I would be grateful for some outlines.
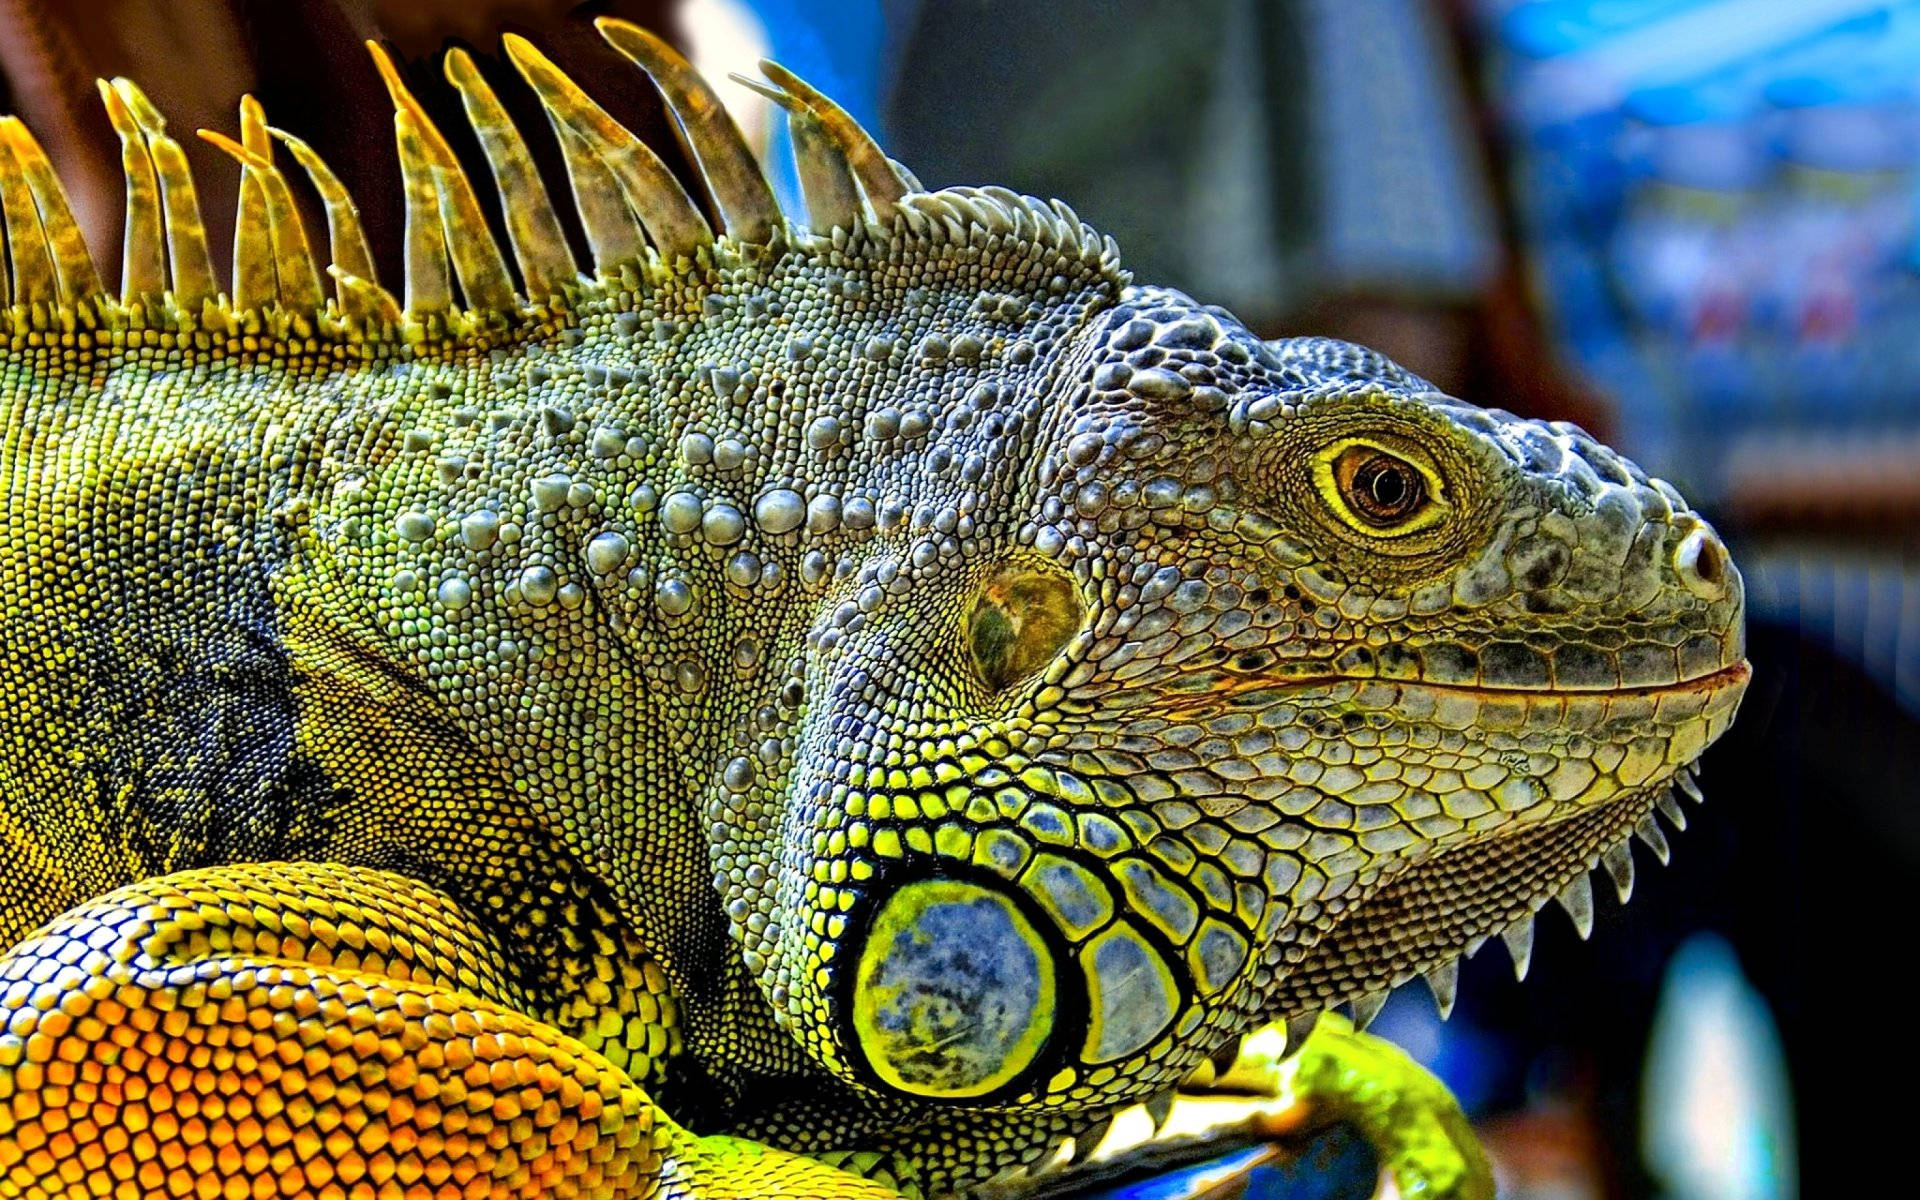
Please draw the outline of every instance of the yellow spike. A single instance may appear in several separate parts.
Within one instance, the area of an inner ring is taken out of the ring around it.
[[[820,120],[829,139],[840,151],[861,187],[876,218],[882,222],[890,221],[899,199],[911,189],[866,130],[836,103],[778,64],[769,60],[761,60],[760,67],[771,81],[803,102]]]
[[[10,307],[14,303],[11,276],[4,247],[0,247],[0,308]],[[5,221],[4,216],[4,184],[0,182],[0,240],[4,240]],[[0,150],[0,175],[10,171],[12,165],[9,157]]]
[[[277,167],[251,149],[215,131],[201,130],[198,135],[240,162],[245,172],[255,177],[263,197],[267,258],[272,268],[272,287],[264,296],[277,301],[282,307],[299,312],[317,311],[323,304],[322,291],[316,267],[287,181]],[[260,234],[254,231],[236,230],[236,261],[240,260],[239,238],[254,237],[256,247]],[[243,309],[258,306],[241,300],[236,294],[236,304]]]
[[[272,160],[272,143],[261,104],[251,95],[243,95],[240,104],[241,139],[237,147],[228,139],[203,136],[242,163],[242,219],[236,226],[236,274],[240,260],[239,238],[246,232],[249,216],[257,226],[263,217],[267,235],[266,252],[273,282],[267,295],[291,311],[318,311],[324,300],[318,272],[288,184]],[[255,195],[259,199],[250,215],[245,210]],[[236,297],[236,303],[243,309],[253,306]]]
[[[508,55],[537,94],[555,128],[572,132],[617,184],[629,210],[638,219],[666,263],[690,254],[713,240],[710,228],[679,182],[652,151],[616,121],[526,39],[509,33],[503,39]],[[572,177],[576,200],[582,197],[583,179]],[[596,259],[603,270],[612,265],[595,246]],[[568,153],[570,175],[575,155]]]
[[[288,182],[281,171],[269,165],[262,173],[266,193],[280,303],[287,308],[301,312],[316,312],[324,306],[324,294],[316,262]]]
[[[46,155],[25,125],[14,117],[0,118],[0,136],[5,138],[31,192],[56,278],[59,302],[70,305],[104,293],[81,230],[71,214],[64,190]]]
[[[163,219],[157,179],[145,139],[120,94],[105,80],[95,81],[110,121],[120,139],[127,196],[123,250],[121,300],[128,305],[143,299],[160,297],[167,287]]]
[[[351,274],[337,265],[329,265],[327,271],[334,278],[342,298],[342,309],[350,315],[376,318],[390,325],[398,325],[402,319],[401,308],[390,292],[371,280]]]
[[[425,147],[416,121],[404,107],[393,114],[406,204],[405,241],[405,311],[409,314],[445,313],[452,307],[451,282],[439,208],[437,187],[433,175],[429,153]]]
[[[561,147],[575,201],[596,267],[610,270],[615,264],[640,261],[646,254],[644,231],[627,206],[618,183],[580,134],[568,127],[555,124],[554,129]]]
[[[269,133],[287,147],[306,173],[322,200],[328,221],[330,271],[337,278],[336,292],[343,311],[356,315],[351,307],[360,293],[351,291],[338,279],[341,273],[369,285],[377,278],[371,252],[363,230],[357,207],[347,189],[309,144],[284,130],[269,126]]]
[[[234,307],[243,311],[257,309],[278,298],[279,290],[265,186],[257,171],[245,165],[246,157],[234,155],[243,165],[237,202],[232,259],[232,296]],[[263,127],[257,104],[250,95],[243,96],[240,105],[242,138],[238,145],[244,150],[251,135],[250,127],[257,124]],[[231,154],[232,140],[200,129],[198,135]]]
[[[728,233],[737,240],[755,245],[768,242],[783,220],[772,191],[741,132],[712,88],[677,51],[653,34],[627,21],[602,16],[594,24],[605,40],[652,78],[674,115],[676,132],[690,160],[698,165],[723,216]]]
[[[239,107],[241,133],[240,144],[252,154],[270,163],[272,159],[272,147],[265,120],[263,108],[257,98],[250,94],[242,94]]]
[[[474,191],[450,146],[407,88],[395,63],[378,42],[366,43],[396,108],[410,114],[429,162],[439,202],[445,239],[468,306],[499,311],[514,306],[514,288],[503,258],[482,213]]]
[[[59,300],[53,265],[38,211],[23,167],[14,151],[10,128],[18,123],[15,117],[0,118],[0,209],[3,209],[14,284],[12,302],[19,305],[54,304]]]
[[[579,276],[554,207],[521,135],[468,54],[457,47],[448,52],[443,65],[446,78],[460,93],[470,122],[482,144],[498,190],[511,245],[529,297],[541,301],[560,292],[565,285]]]
[[[193,179],[180,143],[165,133],[165,121],[134,82],[117,76],[111,84],[143,132],[158,180],[163,211],[174,302],[189,312],[196,312],[218,293]]]
[[[844,157],[835,151],[826,128],[813,111],[803,107],[789,112],[789,125],[799,177],[813,232],[824,235],[839,227],[853,228],[862,218],[862,198],[858,184]]]
[[[794,156],[811,230],[818,235],[828,235],[836,228],[851,228],[863,218],[863,204],[860,190],[843,154],[830,138],[818,115],[794,97],[761,82],[734,73],[731,78],[763,96],[787,111]]]

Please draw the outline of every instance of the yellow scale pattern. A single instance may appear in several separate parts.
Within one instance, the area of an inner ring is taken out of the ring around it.
[[[0,1050],[0,1173],[26,1172],[45,1183],[14,1194],[54,1196],[103,1173],[118,1196],[205,1194],[205,1181],[253,1176],[282,1196],[316,1196],[368,1186],[368,1194],[578,1196],[636,1193],[669,1148],[642,1095],[621,1070],[527,1017],[485,937],[442,897],[404,879],[342,868],[287,864],[175,874],[137,899],[97,901],[61,918],[14,949],[5,978],[10,1018]]]

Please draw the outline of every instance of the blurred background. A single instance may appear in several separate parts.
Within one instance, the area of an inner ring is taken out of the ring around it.
[[[1498,950],[1466,963],[1457,1013],[1443,1025],[1419,988],[1401,990],[1376,1025],[1448,1080],[1488,1139],[1507,1196],[1529,1200],[1765,1200],[1825,1192],[1817,1146],[1863,1146],[1872,1117],[1904,1121],[1893,1054],[1906,1037],[1898,1007],[1920,831],[1920,4],[1830,0],[1061,0],[1038,5],[955,0],[695,0],[577,5],[526,0],[0,0],[0,59],[7,99],[49,145],[101,263],[116,262],[122,204],[118,149],[92,90],[96,75],[137,77],[182,130],[233,127],[235,98],[251,89],[276,123],[308,137],[356,192],[388,278],[399,273],[400,198],[386,102],[359,42],[384,37],[411,63],[416,88],[463,154],[476,153],[436,62],[450,38],[473,46],[526,130],[545,122],[495,54],[501,30],[531,33],[620,118],[683,169],[651,89],[601,45],[586,21],[609,12],[661,30],[716,79],[769,53],[840,100],[931,186],[989,182],[1066,200],[1120,242],[1136,275],[1229,307],[1266,336],[1326,332],[1375,345],[1458,396],[1537,417],[1577,420],[1703,504],[1747,575],[1755,678],[1741,722],[1706,758],[1706,793],[1666,872],[1644,855],[1635,903],[1603,908],[1590,944],[1547,913],[1528,982],[1518,986]],[[230,228],[235,171],[189,137],[210,225]],[[761,102],[744,89],[722,88],[786,188],[785,148]],[[1851,1090],[1814,1102],[1815,1065],[1839,1069]]]

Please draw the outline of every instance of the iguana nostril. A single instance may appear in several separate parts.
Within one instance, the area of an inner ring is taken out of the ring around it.
[[[1726,549],[1716,535],[1704,525],[1697,525],[1680,542],[1673,552],[1672,561],[1674,569],[1683,585],[1693,594],[1707,600],[1719,600],[1727,594],[1730,563]]]
[[[982,1097],[1022,1076],[1051,1037],[1057,1010],[1054,964],[1050,950],[1008,895],[973,883],[948,879],[929,879],[907,884],[885,901],[870,927],[855,975],[851,1020],[859,1048],[873,1072],[886,1084],[912,1094],[944,1098]]]

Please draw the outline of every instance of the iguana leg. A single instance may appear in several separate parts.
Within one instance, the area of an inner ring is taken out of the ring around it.
[[[1348,1019],[1325,1013],[1292,1054],[1279,1026],[1249,1036],[1233,1064],[1213,1079],[1197,1085],[1194,1091],[1229,1090],[1273,1097],[1305,1111],[1289,1115],[1304,1126],[1346,1121],[1374,1146],[1402,1197],[1438,1200],[1494,1200],[1494,1185],[1489,1163],[1466,1118],[1444,1085],[1391,1042],[1354,1030]]]
[[[626,1071],[525,1011],[505,962],[484,930],[437,892],[397,875],[325,864],[255,864],[179,873],[122,889],[65,914],[0,958],[0,1196],[34,1200],[82,1196],[481,1197],[877,1197],[892,1193],[831,1167],[732,1138],[697,1138],[667,1119]]]

